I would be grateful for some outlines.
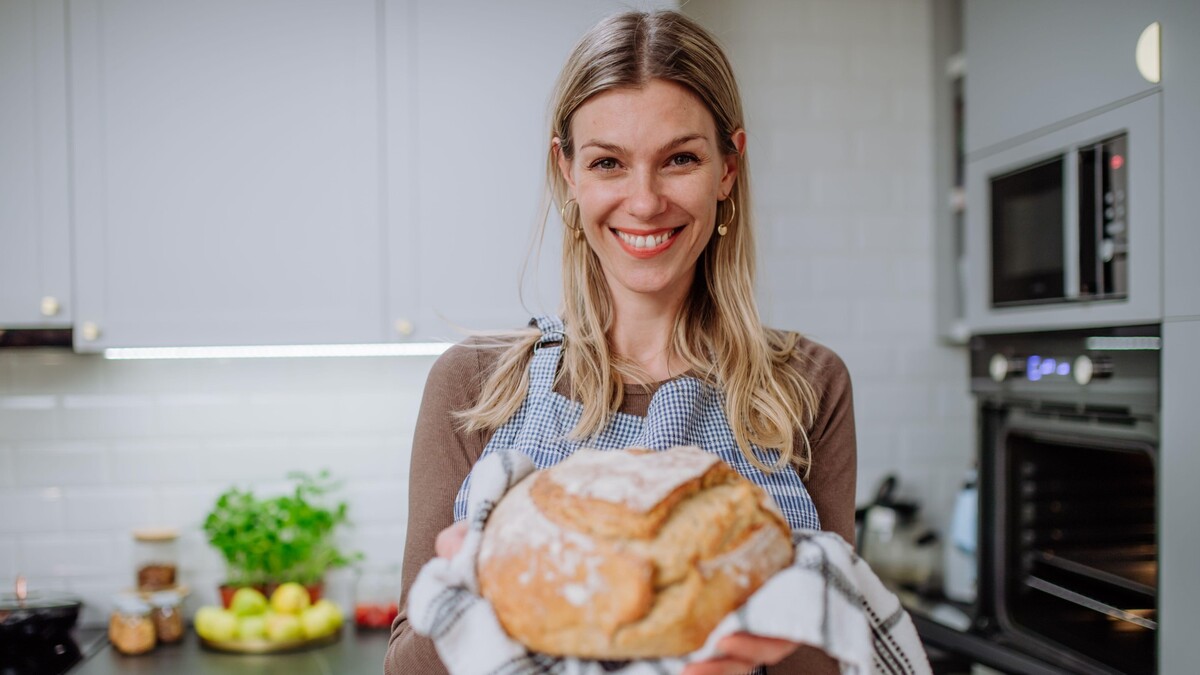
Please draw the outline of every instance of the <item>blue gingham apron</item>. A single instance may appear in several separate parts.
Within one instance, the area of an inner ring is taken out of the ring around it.
[[[653,395],[645,417],[618,412],[597,437],[584,440],[574,440],[568,437],[582,415],[582,404],[571,400],[554,391],[554,380],[560,361],[565,334],[563,322],[557,316],[537,316],[530,323],[543,331],[530,364],[530,382],[525,400],[510,420],[497,430],[481,454],[481,459],[500,449],[516,449],[530,457],[538,470],[552,466],[583,446],[602,450],[638,447],[660,450],[682,445],[694,445],[717,455],[741,474],[763,488],[774,498],[792,529],[820,529],[819,518],[814,504],[797,472],[788,466],[767,474],[750,462],[738,448],[724,411],[724,397],[721,391],[692,377],[680,377],[663,383]],[[457,522],[467,516],[468,475],[455,500],[454,517]],[[778,451],[751,446],[758,459],[769,467],[779,458]]]

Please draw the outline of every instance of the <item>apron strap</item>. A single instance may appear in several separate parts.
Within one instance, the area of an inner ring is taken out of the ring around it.
[[[539,315],[530,320],[529,325],[538,327],[542,332],[542,336],[535,345],[530,367],[530,378],[529,393],[543,395],[552,392],[561,354],[562,344],[565,340],[565,325],[559,317],[554,315]]]

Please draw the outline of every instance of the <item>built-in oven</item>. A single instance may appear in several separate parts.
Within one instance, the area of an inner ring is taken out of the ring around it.
[[[1045,664],[1055,671],[1078,673],[1143,674],[1156,672],[1158,621],[1157,461],[1159,445],[1159,329],[1155,325],[1103,329],[975,336],[971,342],[971,383],[979,405],[980,461],[979,583],[973,630],[993,642]]]
[[[1161,171],[1160,94],[1152,94],[1012,142],[983,154],[970,156],[967,161],[966,264],[964,269],[966,325],[974,333],[1128,324],[1161,321]]]

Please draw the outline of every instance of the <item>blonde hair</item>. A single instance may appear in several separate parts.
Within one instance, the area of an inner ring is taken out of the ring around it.
[[[790,364],[800,336],[763,329],[753,294],[755,269],[748,168],[745,154],[738,156],[739,170],[730,196],[737,208],[718,207],[717,222],[732,220],[726,236],[713,236],[699,258],[691,290],[673,324],[672,349],[695,373],[724,392],[726,415],[739,449],[755,466],[769,471],[792,463],[806,476],[812,460],[808,432],[818,401],[812,385]],[[740,97],[731,66],[713,37],[686,16],[670,11],[620,13],[603,20],[581,38],[561,72],[552,100],[550,146],[545,166],[549,198],[560,207],[567,201],[568,185],[559,170],[552,141],[556,137],[566,160],[575,154],[571,126],[574,112],[594,95],[616,88],[637,88],[656,78],[683,85],[699,96],[714,118],[721,150],[728,155],[738,155],[732,134],[744,126]],[[584,409],[573,438],[598,435],[619,408],[624,397],[623,379],[645,382],[649,379],[639,365],[613,352],[606,335],[613,324],[613,305],[598,257],[584,239],[565,233],[563,239],[563,318],[565,329],[562,370]],[[485,385],[478,405],[456,414],[466,431],[495,429],[507,422],[520,406],[528,387],[528,364],[540,332],[529,330],[516,333]],[[773,466],[766,465],[750,446],[778,449],[780,454]],[[578,210],[567,210],[567,227],[579,228]],[[801,453],[793,453],[797,433],[802,439]]]

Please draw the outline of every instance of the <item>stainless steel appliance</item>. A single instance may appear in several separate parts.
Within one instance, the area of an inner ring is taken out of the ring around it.
[[[1161,215],[1161,94],[1150,94],[968,157],[966,181],[965,323],[972,334],[1156,323],[1162,318],[1161,265],[1162,220]]]
[[[1151,325],[1090,330],[975,336],[971,342],[971,388],[978,401],[980,417],[980,523],[978,597],[975,607],[974,633],[1047,665],[1053,672],[1143,674],[1156,672],[1158,619],[1156,498],[1159,443],[1159,328]]]
[[[1040,303],[1123,298],[1127,296],[1129,243],[1127,220],[1129,213],[1128,182],[1128,137],[1121,134],[1065,149],[1051,157],[990,178],[991,290],[993,307]]]

